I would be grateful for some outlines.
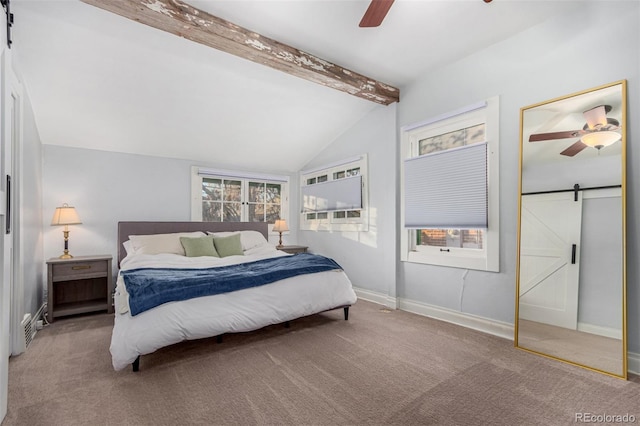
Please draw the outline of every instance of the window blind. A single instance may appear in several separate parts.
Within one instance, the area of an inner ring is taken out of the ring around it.
[[[303,212],[328,211],[339,210],[362,209],[362,176],[354,176],[315,184],[302,186]]]
[[[427,228],[447,229],[454,228],[468,229],[487,228],[488,223],[487,192],[487,143],[483,142],[405,160],[404,169],[405,199],[405,227],[414,229]]]

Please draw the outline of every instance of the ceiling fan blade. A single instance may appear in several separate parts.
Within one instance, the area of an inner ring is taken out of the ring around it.
[[[578,137],[582,135],[587,132],[581,130],[574,130],[572,131],[567,131],[546,133],[534,134],[530,135],[529,142],[537,142],[550,140],[570,138]]]
[[[363,17],[359,24],[359,27],[376,27],[380,25],[384,19],[394,1],[395,0],[372,0]]]
[[[608,121],[606,115],[610,110],[611,112],[612,107],[608,105],[600,105],[583,112],[589,130],[593,130],[600,127],[607,125]]]
[[[579,140],[560,153],[561,155],[570,156],[570,157],[574,156],[580,152],[588,146]]]

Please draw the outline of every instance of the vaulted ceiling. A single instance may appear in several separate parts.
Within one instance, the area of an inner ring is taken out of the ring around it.
[[[47,144],[186,159],[201,163],[265,171],[296,172],[337,137],[374,109],[384,106],[282,72],[142,24],[76,0],[12,0],[15,19],[13,34],[14,62],[31,100],[42,142]],[[358,73],[400,89],[400,103],[403,89],[435,68],[454,61],[577,6],[580,2],[495,0],[487,5],[482,0],[414,1],[396,0],[380,28],[358,28],[358,24],[369,3],[365,0],[250,0],[220,1],[186,1],[208,13]]]

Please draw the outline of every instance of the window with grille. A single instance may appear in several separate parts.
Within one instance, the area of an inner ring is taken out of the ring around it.
[[[358,157],[337,162],[331,165],[301,172],[301,214],[300,225],[302,230],[319,230],[366,231],[368,227],[368,207],[366,185],[367,178],[366,173],[367,169],[366,154]]]
[[[275,223],[276,219],[287,218],[288,182],[288,177],[282,176],[251,174],[194,167],[192,171],[192,220],[219,222],[260,222]]]
[[[402,129],[402,227],[401,242],[403,249],[400,257],[405,261],[492,271],[499,271],[499,225],[498,150],[499,146],[498,111],[498,98],[493,98],[486,101],[466,107]]]

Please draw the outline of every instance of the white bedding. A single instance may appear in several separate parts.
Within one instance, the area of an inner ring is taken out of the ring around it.
[[[138,356],[153,352],[158,349],[181,341],[215,336],[230,332],[241,332],[255,330],[271,324],[277,324],[330,309],[355,303],[356,297],[350,281],[343,271],[330,271],[289,278],[265,285],[223,294],[167,303],[132,317],[129,312],[126,290],[122,278],[118,275],[115,297],[115,320],[110,349],[114,370],[120,370],[133,363]],[[120,263],[121,270],[145,267],[162,267],[199,268],[235,264],[268,258],[289,255],[268,244],[245,251],[245,256],[231,256],[223,258],[203,257],[189,257],[173,254],[130,254]]]

